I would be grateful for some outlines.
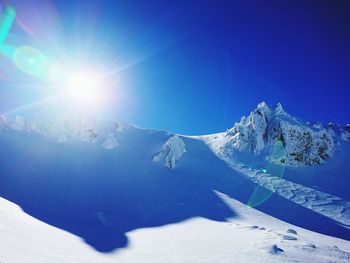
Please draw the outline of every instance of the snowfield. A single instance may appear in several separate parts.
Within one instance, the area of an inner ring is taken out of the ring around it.
[[[348,189],[350,164],[349,126],[313,124],[304,122],[286,113],[280,104],[273,108],[261,102],[257,108],[226,132],[202,136],[186,136],[139,128],[123,123],[113,123],[72,117],[28,120],[20,116],[1,116],[0,122],[0,263],[53,262],[262,262],[350,262],[350,193]]]
[[[93,263],[124,262],[218,262],[226,263],[233,262],[323,262],[350,262],[349,241],[347,241],[322,235],[290,225],[246,206],[220,193],[216,193],[231,207],[239,212],[240,218],[228,220],[227,222],[217,222],[202,218],[193,218],[180,223],[159,227],[134,230],[127,234],[131,244],[127,247],[110,253],[100,253],[88,246],[79,238],[67,232],[44,223],[26,214],[17,206],[3,199],[0,199],[0,213],[1,217],[0,230],[1,235],[0,244],[1,262],[20,262],[24,263],[41,262],[53,263],[58,262],[89,262]],[[290,229],[295,230],[296,234],[287,233]],[[277,247],[281,250],[277,252],[273,247]]]

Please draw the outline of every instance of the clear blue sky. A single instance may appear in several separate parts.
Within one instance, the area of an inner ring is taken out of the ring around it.
[[[45,47],[48,42],[58,43],[70,52],[86,54],[116,68],[123,68],[118,77],[118,86],[115,96],[120,92],[119,105],[110,108],[105,118],[128,121],[138,126],[189,134],[204,134],[226,130],[263,100],[270,104],[281,102],[289,113],[310,121],[346,123],[350,121],[349,107],[350,97],[350,1],[297,0],[269,1],[230,0],[226,1],[85,1],[62,0],[52,1],[29,1],[12,1],[22,25],[26,23],[28,28],[46,24],[46,29],[38,30],[34,44],[38,47]],[[0,111],[5,111],[44,96],[38,92],[0,80]],[[51,23],[44,22],[53,17],[61,24],[59,40],[52,39],[56,28],[50,28]],[[17,35],[21,34],[21,28],[16,24],[14,30]],[[25,12],[30,9],[34,13],[32,17]]]

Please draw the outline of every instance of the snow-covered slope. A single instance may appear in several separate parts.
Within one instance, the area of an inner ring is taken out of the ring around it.
[[[224,133],[197,137],[191,137],[144,129],[139,129],[124,123],[115,123],[77,118],[26,121],[23,117],[0,118],[0,196],[5,199],[0,199],[0,262],[227,262],[350,262],[350,194],[347,188],[348,182],[350,143],[347,138],[348,126],[311,124],[305,123],[287,114],[279,104],[274,110],[262,102],[249,116]]]
[[[197,217],[175,224],[131,231],[127,234],[130,244],[127,248],[117,250],[111,253],[101,253],[88,246],[78,237],[42,222],[26,214],[17,206],[5,200],[0,197],[0,262],[15,263],[52,262],[93,263],[123,262],[127,263],[142,262],[148,263],[159,262],[204,262],[208,263],[217,262],[235,262],[239,263],[252,262],[286,262],[290,261],[311,262],[349,262],[350,257],[348,241],[342,240],[318,234],[290,225],[252,209],[220,193],[216,193],[227,203],[230,208],[238,212],[241,217],[230,219],[226,222],[219,222]]]
[[[203,136],[202,138],[219,158],[225,161],[230,167],[239,172],[248,179],[273,193],[325,216],[345,226],[350,229],[350,212],[349,191],[345,198],[337,195],[344,186],[347,188],[349,167],[347,154],[350,150],[346,134],[349,126],[330,125],[326,128],[320,123],[309,124],[297,119],[285,112],[279,103],[273,111],[267,104],[262,102],[250,114],[248,118],[244,117],[230,129],[223,133],[213,135]],[[325,171],[334,177],[332,186],[326,186],[324,191],[297,183],[300,176],[308,178],[316,184],[324,179]],[[318,170],[319,175],[312,179],[310,179],[315,170],[304,166],[321,166]],[[334,182],[339,182],[339,173],[343,174],[340,184],[334,185]],[[288,173],[288,180],[283,178]],[[331,170],[328,162],[332,162]]]

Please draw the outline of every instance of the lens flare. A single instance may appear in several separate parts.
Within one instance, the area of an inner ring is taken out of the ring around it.
[[[268,157],[267,164],[266,168],[261,169],[261,172],[266,175],[281,178],[284,176],[285,170],[285,166],[283,165],[283,161],[286,157],[285,149],[282,140],[279,139],[275,141],[271,151],[271,153]],[[268,200],[272,196],[273,192],[272,191],[261,186],[257,185],[254,191],[248,201],[248,206],[255,207],[262,204]],[[282,163],[282,165],[278,164],[273,163]]]
[[[13,61],[16,66],[23,72],[30,75],[38,76],[44,73],[47,68],[47,60],[45,56],[37,49],[33,47],[27,46],[22,46],[17,48],[14,52],[13,57]]]
[[[85,37],[91,40],[95,32],[87,25],[84,18],[84,26],[87,30],[75,45],[69,45],[65,42],[69,40],[64,36],[61,26],[59,17],[54,5],[49,1],[35,5],[29,1],[15,0],[12,3],[16,8],[10,6],[0,7],[0,55],[4,58],[0,64],[0,79],[20,83],[24,86],[32,88],[35,94],[44,94],[51,98],[50,102],[65,108],[75,108],[80,112],[98,113],[108,106],[113,96],[117,72],[111,71],[115,66],[106,64],[106,59],[100,58],[100,52],[96,52],[96,45],[92,46],[93,50],[88,50],[91,46],[89,41],[84,41]],[[12,34],[10,30],[16,21],[16,30],[21,29],[25,31],[26,35],[22,35],[17,32]],[[128,66],[119,70],[125,70]]]
[[[6,7],[4,11],[0,16],[0,45],[1,47],[7,37],[14,21],[16,14],[15,10],[11,7]]]

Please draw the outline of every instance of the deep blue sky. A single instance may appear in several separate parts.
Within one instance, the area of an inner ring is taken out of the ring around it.
[[[58,0],[52,3],[58,14],[62,29],[60,43],[71,51],[89,53],[92,57],[100,55],[108,63],[121,66],[137,61],[119,74],[118,83],[123,103],[109,111],[105,118],[125,120],[139,126],[189,134],[203,134],[222,131],[230,127],[243,115],[248,114],[261,100],[273,105],[280,101],[289,113],[310,121],[346,123],[350,121],[349,109],[350,95],[349,89],[350,75],[350,1],[309,1],[305,0],[261,1],[235,0],[223,1],[73,1]],[[6,85],[2,82],[0,110],[4,111],[37,98],[40,94]],[[38,14],[43,13],[40,1],[29,1],[38,10]],[[87,39],[91,45],[83,48],[78,43]],[[21,1],[16,1],[15,6],[19,7]]]

